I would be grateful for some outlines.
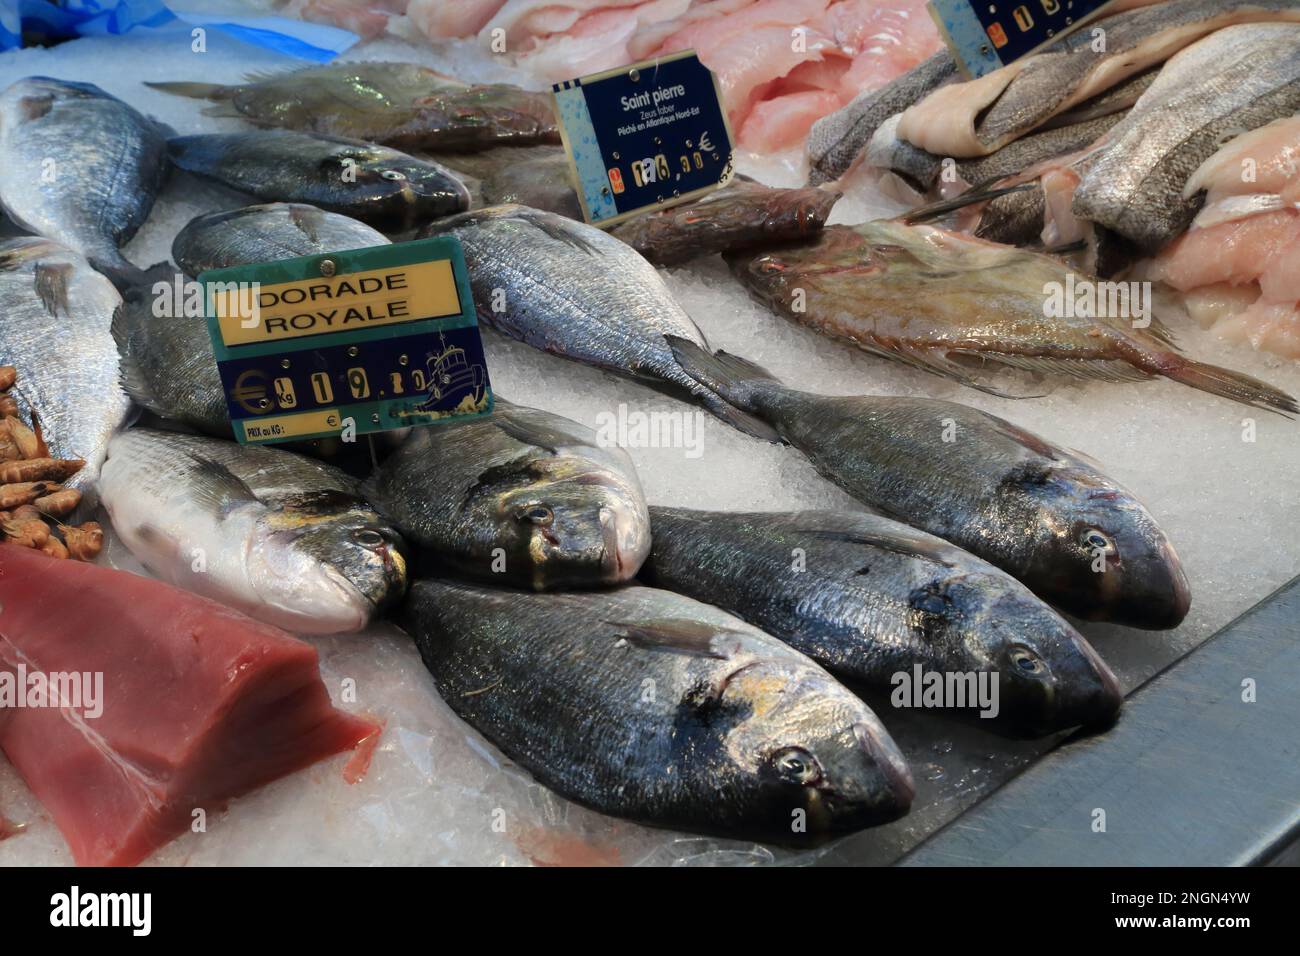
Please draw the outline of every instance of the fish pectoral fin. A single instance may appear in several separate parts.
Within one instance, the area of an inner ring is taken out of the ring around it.
[[[851,530],[818,529],[808,532],[811,537],[824,540],[855,544],[912,558],[921,558],[949,568],[957,565],[943,552],[946,547],[899,529],[896,533],[884,529],[870,532]],[[868,573],[868,567],[854,572],[858,574]]]
[[[713,647],[714,638],[730,632],[725,628],[690,619],[653,619],[635,622],[605,621],[619,630],[615,636],[628,642],[641,649],[712,658],[722,660],[728,659],[730,655]]]
[[[225,466],[218,462],[189,454],[194,467],[191,473],[191,497],[208,506],[219,515],[223,515],[242,504],[258,501],[256,496],[249,486]]]
[[[511,438],[524,444],[557,454],[557,448],[583,443],[580,439],[529,420],[527,416],[497,404],[489,420],[494,426]]]
[[[57,318],[61,310],[66,317],[68,313],[68,281],[75,267],[70,263],[51,263],[37,262],[34,267],[34,286],[38,297],[51,317]]]

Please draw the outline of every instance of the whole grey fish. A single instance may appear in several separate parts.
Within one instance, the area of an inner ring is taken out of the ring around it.
[[[86,466],[65,484],[82,492],[88,504],[93,504],[93,485],[111,437],[128,413],[130,403],[119,382],[119,359],[109,327],[122,299],[111,283],[77,253],[51,240],[24,236],[0,242],[0,364],[15,366],[19,384],[13,391],[22,411],[35,417],[54,458],[86,460]]]
[[[176,236],[172,245],[172,257],[185,273],[195,277],[204,271],[320,253],[356,249],[389,243],[383,234],[358,220],[309,205],[293,203],[271,203],[212,213],[192,219]]]
[[[497,397],[490,416],[413,429],[403,443],[365,483],[364,494],[410,541],[432,551],[433,557],[465,575],[539,590],[618,583],[633,578],[650,548],[649,514],[637,476],[628,454],[618,447],[600,447],[596,433],[574,421],[539,410],[511,404]]]
[[[1115,14],[1068,35],[1042,51],[974,80],[938,90],[906,111],[897,132],[904,139],[931,152],[956,157],[985,156],[1119,82],[1165,60],[1184,47],[1233,23],[1300,19],[1299,0],[1170,0]],[[1097,30],[1105,40],[1098,42]]]
[[[0,96],[0,202],[10,217],[27,231],[50,238],[84,255],[98,269],[118,279],[133,277],[137,270],[118,252],[146,220],[168,171],[165,135],[151,120],[92,84],[66,82],[45,77],[29,77],[13,83]]]
[[[527,150],[508,148],[493,151],[501,160],[492,171],[482,177],[482,200],[485,205],[517,204],[539,209],[581,221],[584,215],[573,183],[569,160],[562,149],[547,147],[535,147]]]
[[[724,611],[666,591],[640,587],[541,595],[426,579],[415,583],[402,615],[444,700],[467,722],[550,789],[594,810],[654,825],[740,837],[802,843],[892,820],[908,810],[915,790],[903,757],[871,710],[807,657]]]
[[[300,633],[331,633],[358,630],[404,594],[407,568],[400,538],[357,494],[356,481],[327,465],[283,450],[136,427],[114,437],[101,478],[101,495],[117,533],[135,557],[163,580],[239,609],[257,619]]]
[[[729,424],[760,437],[772,439],[771,429],[731,405],[682,370],[664,336],[675,335],[705,346],[704,335],[671,295],[658,272],[629,246],[599,229],[553,214],[516,205],[490,207],[430,223],[419,235],[451,235],[461,240],[479,319],[507,336],[548,352],[637,379],[699,403]]]
[[[1255,23],[1222,29],[1175,56],[1127,117],[1106,136],[1100,154],[1091,159],[1073,198],[1075,215],[1115,230],[1148,252],[1157,250],[1191,225],[1202,197],[1184,198],[1183,190],[1194,171],[1230,137],[1300,111],[1300,23]]]
[[[172,252],[184,274],[165,263],[146,271],[144,280],[124,289],[124,305],[113,321],[112,331],[120,352],[124,388],[135,402],[155,414],[220,437],[232,437],[226,394],[216,364],[206,320],[201,314],[185,314],[167,293],[205,270],[385,244],[389,241],[381,233],[354,219],[301,204],[275,203],[248,207],[196,217],[182,229],[173,242]],[[172,302],[169,311],[155,308],[160,301]]]
[[[826,477],[859,500],[889,516],[952,542],[1018,578],[1039,596],[1083,618],[1109,620],[1147,628],[1174,628],[1184,617],[1191,601],[1187,583],[1175,552],[1146,509],[1125,490],[1077,457],[1002,419],[954,402],[892,397],[826,397],[786,388],[757,366],[725,353],[709,356],[694,343],[675,339],[672,346],[685,367],[732,401],[768,421]]]
[[[469,85],[417,64],[385,62],[338,62],[294,71],[251,74],[243,84],[224,85],[200,82],[166,82],[145,84],[170,93],[216,101],[219,105],[204,110],[205,115],[237,117],[259,124],[352,138],[410,148],[442,150],[476,150],[506,143],[560,142],[550,95],[503,84]]]
[[[730,513],[655,507],[650,510],[655,540],[641,576],[648,582],[722,607],[813,658],[839,676],[885,692],[892,688],[894,675],[921,666],[924,671],[992,674],[998,683],[998,721],[1023,732],[1040,733],[1112,721],[1123,702],[1117,679],[1082,636],[1011,576],[941,539],[877,515],[850,512]]]
[[[175,166],[269,202],[301,202],[346,215],[388,232],[406,231],[428,220],[468,209],[470,198],[467,188],[447,169],[431,161],[418,159],[390,148],[369,143],[277,129],[176,137],[166,143]]]
[[[949,52],[944,49],[880,88],[860,94],[844,107],[816,121],[811,128],[807,141],[807,151],[810,163],[810,185],[817,185],[840,178],[853,165],[884,122],[918,101],[938,87],[958,77],[957,67]]]

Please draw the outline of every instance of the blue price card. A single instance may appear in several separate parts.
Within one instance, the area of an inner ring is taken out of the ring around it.
[[[961,0],[930,0],[929,9],[959,67],[970,77],[979,77],[1011,63],[1052,43],[1103,13],[1115,0]]]
[[[732,169],[733,140],[716,79],[691,50],[553,85],[553,92],[563,142],[576,176],[579,197],[587,223],[603,227],[613,225],[646,210],[663,208],[703,196],[729,181]]]
[[[235,435],[240,443],[265,443],[355,435],[489,414],[492,395],[460,241],[448,236],[422,240],[210,271],[198,276],[205,287],[208,325]]]

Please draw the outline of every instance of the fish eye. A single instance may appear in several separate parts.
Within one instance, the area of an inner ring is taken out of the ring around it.
[[[784,780],[804,785],[816,784],[821,778],[821,768],[812,754],[799,747],[789,747],[772,754],[771,762],[779,776]]]
[[[764,257],[758,264],[758,271],[764,275],[774,275],[783,271],[782,265],[777,261],[769,257]]]
[[[543,527],[549,526],[553,522],[554,516],[552,509],[544,505],[532,505],[521,510],[518,515],[519,520]]]
[[[1020,672],[1027,675],[1036,676],[1046,672],[1046,666],[1042,660],[1030,650],[1024,646],[1016,645],[1010,651],[1009,658],[1013,666]]]
[[[1101,551],[1109,555],[1117,554],[1117,549],[1113,539],[1099,529],[1089,528],[1083,532],[1082,537],[1083,544],[1092,551]]]
[[[388,169],[381,172],[381,176],[386,179],[394,181],[401,181],[407,178],[404,173],[397,170]]]
[[[369,548],[379,547],[386,543],[382,534],[372,529],[361,529],[354,533],[353,538],[358,545]]]

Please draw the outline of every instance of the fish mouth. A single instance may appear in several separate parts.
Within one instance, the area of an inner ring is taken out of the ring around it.
[[[621,583],[629,580],[637,574],[649,553],[649,537],[638,533],[639,525],[631,517],[607,506],[599,508],[599,520],[601,525],[603,542],[600,563],[604,579],[611,583]],[[627,527],[619,527],[625,523]]]

